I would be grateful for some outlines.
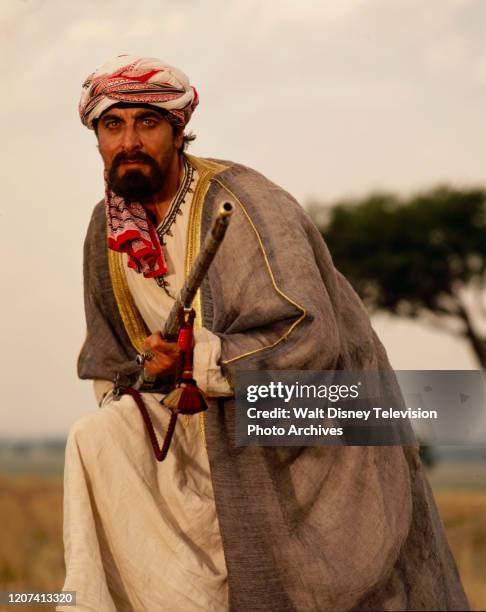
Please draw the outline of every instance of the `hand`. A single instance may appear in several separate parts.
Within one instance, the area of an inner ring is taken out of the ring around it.
[[[144,363],[144,367],[151,376],[159,376],[174,373],[178,363],[180,352],[177,342],[168,342],[162,339],[160,333],[155,333],[145,339],[143,346],[144,350],[153,352],[154,357]]]

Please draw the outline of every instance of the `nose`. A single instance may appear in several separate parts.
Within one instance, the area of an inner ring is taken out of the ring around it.
[[[123,131],[121,145],[122,149],[126,152],[131,152],[139,149],[143,146],[139,135],[136,129],[135,124],[128,124]]]

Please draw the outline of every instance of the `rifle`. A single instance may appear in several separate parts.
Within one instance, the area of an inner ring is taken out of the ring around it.
[[[177,337],[179,329],[179,313],[182,307],[186,313],[190,310],[197,291],[201,285],[224,238],[234,208],[231,202],[225,201],[220,208],[211,230],[206,238],[204,245],[192,266],[177,299],[172,307],[161,334],[164,339]],[[143,389],[150,390],[154,386],[156,379],[148,375],[143,366],[146,361],[151,359],[154,355],[149,351],[137,354],[136,361],[142,369],[136,381],[131,387],[137,391]]]
[[[188,364],[189,370],[185,370],[177,388],[160,401],[172,411],[162,447],[159,446],[151,418],[140,392],[142,390],[153,390],[156,378],[148,376],[143,365],[154,355],[147,351],[137,355],[136,360],[138,365],[142,368],[135,384],[130,387],[121,387],[116,380],[113,395],[116,400],[125,394],[131,395],[142,416],[155,456],[158,461],[163,461],[167,455],[175,428],[178,414],[193,414],[208,409],[203,395],[192,378],[192,354],[184,356],[189,358]],[[195,296],[224,238],[233,210],[233,203],[224,202],[199,254],[192,266],[179,295],[171,310],[161,333],[163,338],[173,338],[179,331],[179,326],[181,310],[190,322],[190,341],[191,347],[185,347],[192,353],[192,323],[194,316],[192,305]]]

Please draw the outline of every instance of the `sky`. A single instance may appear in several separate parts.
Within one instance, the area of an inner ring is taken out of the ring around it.
[[[200,94],[200,103],[189,125],[198,136],[191,153],[249,164],[289,191],[304,205],[312,200],[328,205],[339,199],[384,188],[404,195],[442,183],[458,186],[485,185],[486,131],[483,111],[486,106],[486,2],[479,0],[231,0],[210,1],[118,0],[67,2],[60,0],[2,0],[0,7],[0,60],[3,96],[0,110],[2,186],[0,221],[2,229],[3,292],[0,305],[2,390],[0,436],[65,435],[76,419],[97,409],[89,383],[76,380],[76,360],[85,332],[82,287],[82,244],[93,205],[103,196],[102,169],[93,134],[80,124],[77,109],[82,80],[108,59],[123,52],[158,57],[185,70]],[[466,369],[478,367],[466,343],[424,325],[380,315],[372,320],[396,369]]]

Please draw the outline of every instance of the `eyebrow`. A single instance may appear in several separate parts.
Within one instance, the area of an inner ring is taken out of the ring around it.
[[[163,119],[162,115],[157,111],[148,110],[144,110],[134,116],[137,121],[138,119],[153,118],[159,120]],[[122,117],[114,113],[107,112],[109,113],[104,114],[101,120],[104,124],[105,123],[111,120],[124,121],[123,117]]]
[[[163,119],[162,115],[158,111],[146,110],[135,116],[136,119],[150,118]]]
[[[122,120],[120,119],[122,118],[117,115],[110,113],[106,113],[101,117],[99,121],[102,122],[104,122],[115,119],[116,120]]]

